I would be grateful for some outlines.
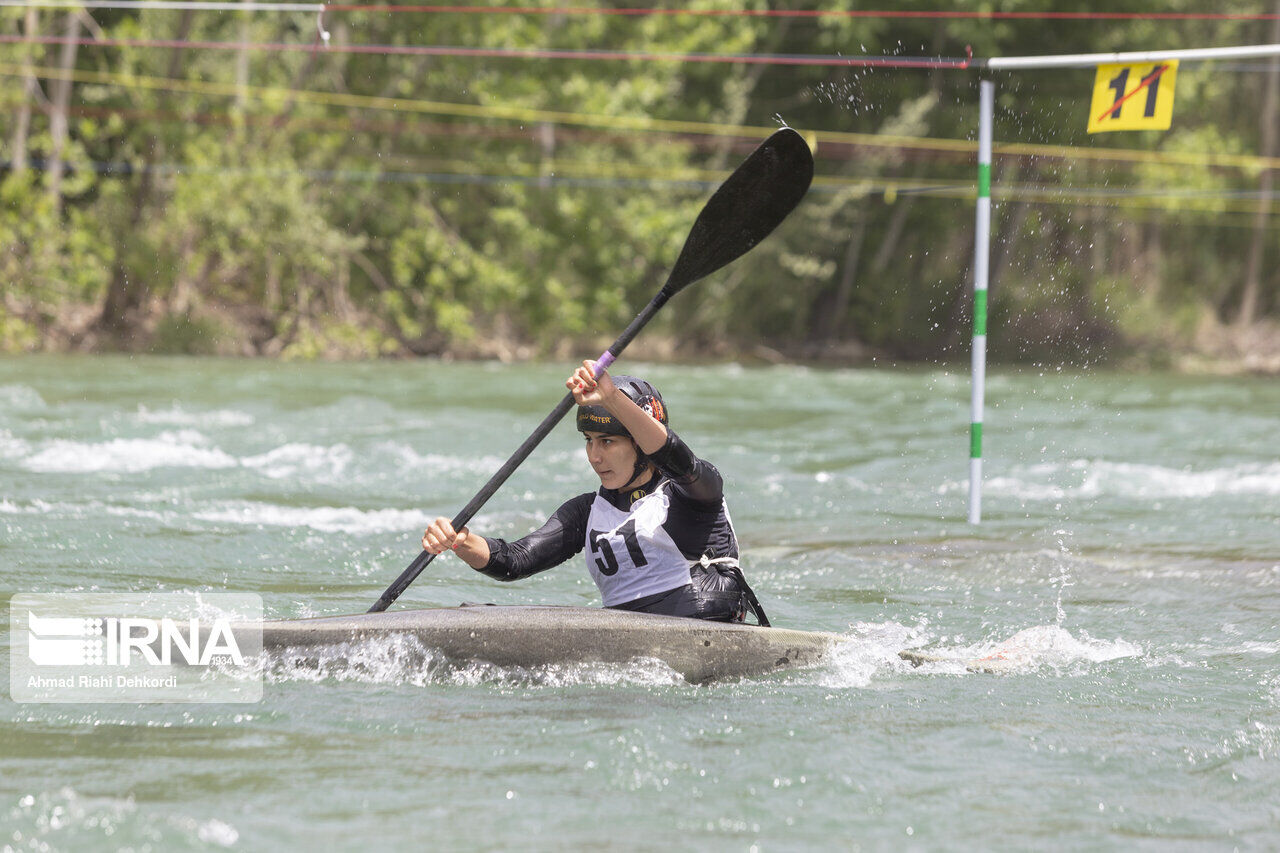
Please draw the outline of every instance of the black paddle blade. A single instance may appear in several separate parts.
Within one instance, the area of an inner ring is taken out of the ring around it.
[[[791,128],[784,128],[772,134],[729,176],[708,201],[697,218],[662,291],[670,296],[742,256],[759,243],[787,217],[805,195],[812,181],[814,166],[811,151],[801,135]]]

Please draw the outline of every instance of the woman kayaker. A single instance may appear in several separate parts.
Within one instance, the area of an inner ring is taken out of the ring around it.
[[[600,590],[604,607],[723,621],[742,621],[749,609],[763,626],[769,623],[738,566],[738,544],[724,500],[722,477],[713,465],[697,457],[668,426],[668,414],[660,393],[646,381],[628,376],[594,375],[595,362],[585,361],[565,382],[578,405],[576,427],[585,436],[587,460],[601,481],[600,489],[567,500],[539,530],[513,542],[476,535],[465,527],[455,532],[448,518],[436,518],[424,532],[422,547],[435,555],[450,549],[472,568],[501,581],[512,581],[552,568],[586,549],[588,569]]]

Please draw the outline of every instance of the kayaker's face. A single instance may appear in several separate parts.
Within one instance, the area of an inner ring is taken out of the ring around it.
[[[606,489],[621,490],[629,483],[635,470],[637,455],[633,442],[626,437],[596,432],[585,432],[587,459]]]

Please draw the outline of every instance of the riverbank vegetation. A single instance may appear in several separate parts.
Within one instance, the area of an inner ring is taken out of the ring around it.
[[[968,46],[977,57],[1280,43],[1280,2],[1238,2],[1229,16],[1076,18],[1089,5],[1065,0],[1006,0],[972,8],[1026,17],[776,15],[767,3],[697,0],[675,13],[408,11],[374,7],[315,12],[14,8],[0,10],[8,40],[0,47],[6,109],[0,119],[5,168],[0,178],[0,350],[160,351],[302,358],[428,356],[519,358],[576,353],[611,339],[658,288],[707,194],[782,119],[815,141],[818,175],[803,207],[749,258],[688,291],[638,344],[649,356],[934,360],[965,358],[970,333],[978,70],[962,67]],[[992,359],[1090,362],[1105,359],[1280,371],[1280,226],[1273,174],[1280,163],[1280,61],[1183,63],[1171,130],[1086,135],[1093,69],[998,73],[990,326]],[[946,58],[923,68],[796,63],[807,57]],[[1179,0],[1161,5],[1165,13],[1200,13],[1204,6]],[[822,3],[825,12],[855,11],[857,3]],[[941,4],[907,4],[907,13],[941,9]]]

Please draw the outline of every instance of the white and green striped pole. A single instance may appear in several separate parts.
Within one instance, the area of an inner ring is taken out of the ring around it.
[[[977,525],[981,519],[982,440],[984,409],[987,308],[991,203],[990,188],[992,154],[994,82],[980,80],[980,101],[978,191],[975,238],[971,416],[969,522]],[[977,63],[985,69],[1015,71],[1023,70],[1096,66],[1100,64],[1118,64],[1156,62],[1175,59],[1204,61],[1280,55],[1280,43],[1234,47],[1181,50],[1014,57],[994,57]],[[10,0],[0,0],[1,6]]]
[[[969,522],[976,525],[981,519],[982,444],[985,384],[987,306],[991,204],[990,200],[994,82],[983,80],[980,84],[980,109],[978,167],[978,196],[976,206],[974,273],[973,337],[971,360],[972,384],[971,392]]]

